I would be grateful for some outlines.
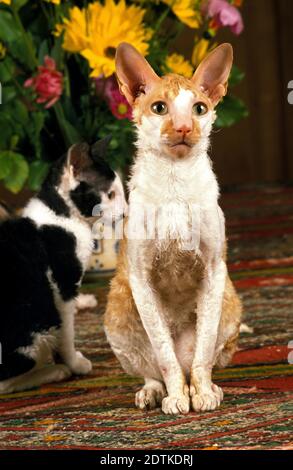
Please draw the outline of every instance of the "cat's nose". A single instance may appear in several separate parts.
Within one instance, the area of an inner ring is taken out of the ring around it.
[[[185,125],[181,125],[180,127],[176,128],[175,127],[176,133],[177,133],[183,137],[184,137],[189,134],[192,130],[191,126]]]

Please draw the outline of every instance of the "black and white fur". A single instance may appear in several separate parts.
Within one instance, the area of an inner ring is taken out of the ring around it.
[[[103,158],[108,144],[109,139],[105,138],[92,146],[85,144],[76,144],[70,148],[67,155],[59,159],[53,166],[38,195],[30,200],[21,217],[5,220],[0,223],[0,353],[0,393],[9,393],[31,388],[43,384],[63,380],[72,374],[88,374],[93,366],[74,346],[74,316],[77,305],[78,290],[92,250],[92,211],[95,205],[103,203],[103,211],[117,214],[117,206],[121,208],[120,218],[126,208],[122,183]]]

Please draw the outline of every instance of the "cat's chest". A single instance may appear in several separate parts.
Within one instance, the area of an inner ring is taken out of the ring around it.
[[[183,250],[177,240],[172,240],[167,245],[158,247],[157,251],[154,257],[151,269],[150,278],[152,284],[160,296],[163,302],[173,306],[184,305],[189,311],[193,311],[195,292],[203,277],[204,271],[204,264],[200,256],[193,250]]]

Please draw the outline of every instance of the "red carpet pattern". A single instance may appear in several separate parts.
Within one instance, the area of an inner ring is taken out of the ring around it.
[[[108,281],[100,280],[93,284],[85,284],[83,288],[85,292],[96,292],[100,304],[96,311],[79,313],[77,317],[77,346],[94,362],[94,369],[91,375],[85,378],[75,378],[60,384],[53,384],[30,391],[0,397],[0,449],[209,449],[213,450],[230,449],[293,449],[293,365],[289,365],[289,353],[293,362],[293,348],[288,348],[289,341],[293,339],[292,307],[293,303],[293,188],[271,187],[229,192],[223,195],[221,203],[226,215],[229,244],[229,269],[244,303],[244,321],[254,332],[240,334],[239,348],[230,367],[215,372],[214,381],[223,387],[225,395],[224,403],[219,410],[176,417],[163,415],[159,410],[144,413],[134,408],[134,394],[141,383],[141,379],[129,377],[124,374],[106,342],[102,327],[102,316],[105,305]]]

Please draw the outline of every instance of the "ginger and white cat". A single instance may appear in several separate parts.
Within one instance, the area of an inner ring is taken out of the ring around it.
[[[131,229],[122,242],[117,272],[112,282],[105,318],[105,328],[108,339],[123,368],[130,374],[144,377],[145,385],[136,395],[136,404],[141,410],[161,405],[163,412],[169,414],[186,413],[190,410],[212,410],[219,406],[223,396],[221,388],[212,382],[212,370],[215,365],[224,366],[229,362],[234,352],[239,331],[241,312],[241,304],[228,275],[225,259],[226,253],[225,224],[223,213],[218,205],[219,188],[208,155],[209,137],[215,117],[214,108],[225,94],[233,57],[232,46],[223,44],[212,51],[197,69],[191,80],[172,73],[160,78],[141,55],[131,45],[124,43],[117,48],[116,70],[121,90],[133,108],[134,121],[137,129],[137,153],[129,186],[130,190],[128,227],[136,228],[144,225],[141,213],[150,206],[158,221],[152,236],[131,237]],[[192,245],[186,245],[188,228],[191,232]]]

